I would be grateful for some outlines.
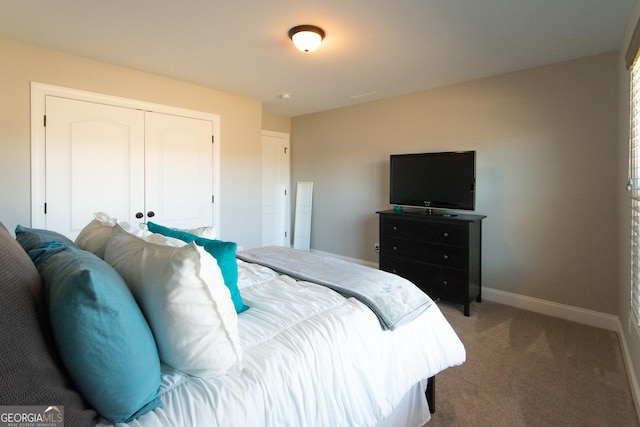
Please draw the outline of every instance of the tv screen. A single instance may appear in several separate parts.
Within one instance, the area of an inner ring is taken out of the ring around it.
[[[468,210],[475,210],[475,151],[463,151],[459,152],[443,152],[412,154],[399,154],[390,156],[390,204],[416,206],[431,208]]]

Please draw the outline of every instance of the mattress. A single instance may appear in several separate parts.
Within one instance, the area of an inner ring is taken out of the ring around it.
[[[346,298],[321,285],[293,279],[262,266],[238,260],[239,284],[244,302],[250,309],[238,315],[240,338],[243,351],[242,373],[209,378],[192,377],[163,366],[160,398],[164,405],[127,424],[140,427],[161,426],[270,426],[382,426],[417,385],[423,388],[425,379],[449,367],[461,364],[465,359],[465,349],[437,306],[433,304],[415,320],[392,331],[382,330],[375,314],[355,298]]]

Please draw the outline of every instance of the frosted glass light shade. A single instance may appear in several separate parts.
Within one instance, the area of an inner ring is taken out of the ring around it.
[[[318,48],[324,37],[324,31],[318,27],[307,25],[300,25],[289,30],[289,36],[298,50],[305,52],[312,52]]]

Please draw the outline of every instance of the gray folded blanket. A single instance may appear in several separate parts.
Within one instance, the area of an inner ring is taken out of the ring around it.
[[[313,282],[326,286],[347,297],[355,297],[369,307],[377,316],[383,329],[392,330],[412,320],[422,313],[432,304],[432,300],[411,282],[394,274],[335,258],[283,247],[274,246],[251,249],[238,252],[236,257],[247,262],[260,264],[297,279]]]

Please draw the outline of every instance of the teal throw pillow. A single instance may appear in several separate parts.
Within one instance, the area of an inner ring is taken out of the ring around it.
[[[29,254],[32,258],[42,278],[49,309],[49,318],[56,344],[64,364],[77,387],[89,404],[108,420],[115,423],[128,422],[153,409],[163,405],[159,397],[160,377],[160,361],[154,338],[145,318],[124,281],[112,267],[93,254],[62,242],[48,242],[43,247],[34,249]]]
[[[15,228],[16,239],[26,252],[35,249],[43,247],[46,243],[53,242],[60,242],[72,247],[77,247],[74,242],[65,236],[55,231],[30,228],[19,225]]]
[[[178,239],[189,243],[193,242],[202,247],[215,258],[222,273],[225,285],[229,288],[236,313],[240,313],[250,308],[243,303],[238,285],[238,270],[236,256],[236,250],[237,246],[235,242],[226,242],[219,240],[214,240],[203,238],[193,234],[159,225],[149,221],[147,224],[149,231]]]

